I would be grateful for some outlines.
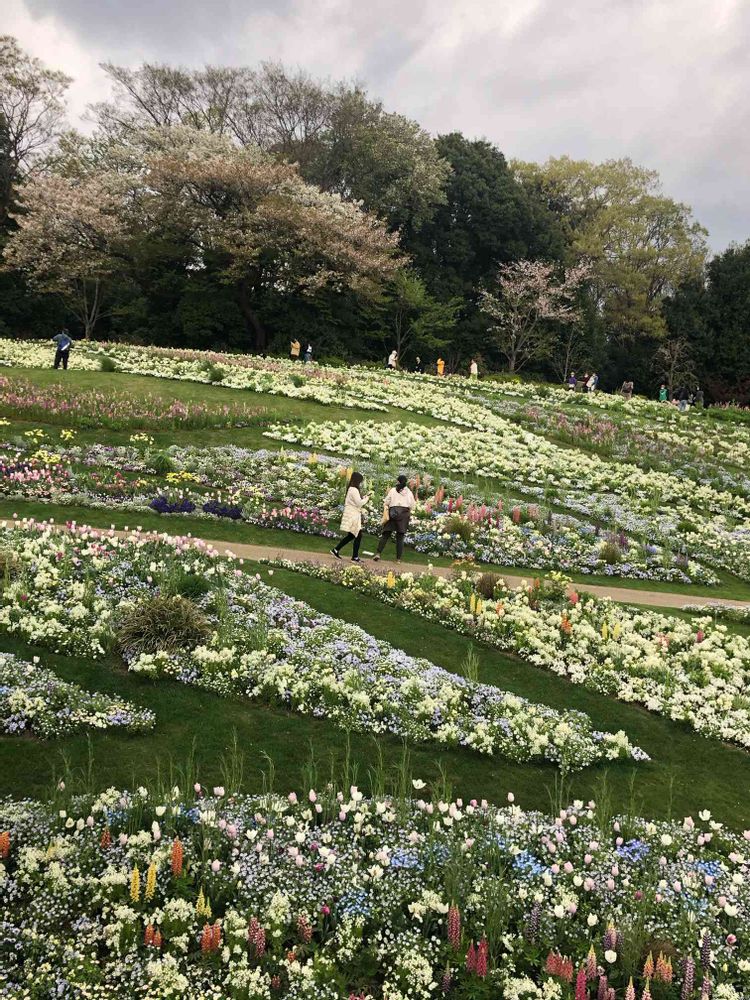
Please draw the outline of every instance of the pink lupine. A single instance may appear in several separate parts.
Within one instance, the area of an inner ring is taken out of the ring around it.
[[[447,924],[447,934],[449,943],[453,949],[458,950],[461,943],[461,919],[458,907],[454,903],[449,908]]]

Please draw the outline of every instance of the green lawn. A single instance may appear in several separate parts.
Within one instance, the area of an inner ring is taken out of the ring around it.
[[[386,768],[396,768],[404,752],[400,740],[351,734],[349,748],[346,734],[331,725],[268,706],[230,701],[170,682],[153,682],[129,675],[113,660],[98,663],[49,655],[0,636],[0,649],[31,656],[36,652],[63,677],[94,689],[119,693],[156,711],[158,723],[153,734],[137,737],[104,732],[46,743],[27,738],[0,737],[0,793],[45,796],[64,769],[70,781],[101,787],[168,780],[170,772],[184,769],[194,749],[202,782],[225,783],[223,764],[234,733],[245,758],[245,789],[261,790],[272,761],[277,789],[302,788],[312,745],[323,781],[333,759],[339,767],[350,753],[361,787],[368,787],[368,773],[381,753]],[[631,809],[651,816],[684,815],[708,807],[718,819],[737,827],[750,826],[750,753],[696,736],[691,729],[586,690],[510,656],[485,647],[478,649],[482,679],[551,706],[584,710],[602,730],[622,729],[654,758],[650,765],[597,767],[573,776],[568,791],[574,798],[610,797],[620,810]],[[454,671],[466,653],[467,640],[457,633],[323,581],[264,567],[260,571],[276,585],[322,610],[355,623],[399,647]],[[318,404],[211,386],[110,373],[13,370],[38,385],[67,380],[83,388],[233,405],[242,402],[265,409],[269,420],[392,420],[405,416],[396,410],[388,414]],[[2,500],[0,518],[15,515],[65,521],[197,535],[219,541],[321,551],[331,546],[329,540],[220,520]],[[458,795],[502,801],[511,789],[522,806],[548,808],[558,775],[551,766],[518,765],[465,750],[446,752],[424,745],[410,748],[412,773],[431,781],[446,771]],[[725,574],[718,588],[670,585],[579,575],[578,582],[631,588],[635,603],[642,590],[664,590],[682,594],[687,602],[706,596],[750,599],[750,586]],[[240,429],[154,432],[159,445],[174,443],[208,446],[229,443],[252,447],[275,447],[257,425]],[[123,431],[81,430],[77,440],[125,443],[134,429]],[[496,567],[501,571],[531,576],[541,574],[521,567]],[[422,555],[407,551],[406,560],[415,566],[429,562]],[[53,424],[14,421],[14,430]],[[430,425],[438,422],[409,414],[410,418]],[[747,626],[731,626],[747,635]]]
[[[278,788],[300,788],[311,745],[322,774],[328,774],[332,758],[340,768],[347,753],[346,734],[328,723],[259,704],[234,702],[178,684],[128,675],[113,660],[96,663],[51,655],[2,637],[0,649],[28,656],[38,653],[60,675],[92,689],[119,693],[157,712],[157,726],[153,734],[130,738],[127,734],[95,733],[44,743],[27,738],[0,737],[0,771],[5,795],[45,795],[66,765],[80,781],[90,767],[90,787],[169,781],[169,771],[184,768],[194,742],[200,777],[206,785],[224,781],[222,762],[235,734],[245,757],[245,789],[260,791],[271,759]],[[631,807],[650,816],[683,815],[708,807],[718,819],[737,827],[750,826],[750,754],[697,736],[687,727],[669,722],[636,707],[615,702],[490,648],[478,647],[481,679],[554,707],[585,710],[599,728],[611,730],[622,728],[654,758],[650,764],[595,767],[571,776],[568,795],[586,799],[607,794],[623,810]],[[324,611],[349,620],[412,654],[425,656],[453,671],[466,654],[468,640],[454,632],[330,584],[285,571],[260,570],[272,584]],[[511,789],[522,806],[548,808],[555,791],[556,771],[550,766],[516,764],[463,750],[446,752],[429,746],[411,746],[412,773],[431,781],[444,769],[458,795],[502,801]],[[351,734],[350,754],[364,789],[379,749],[388,768],[396,767],[403,753],[400,740]]]

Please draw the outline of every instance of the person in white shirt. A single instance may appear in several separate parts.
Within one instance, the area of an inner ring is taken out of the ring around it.
[[[472,359],[470,365],[470,377],[473,381],[478,379],[478,365],[475,359]]]
[[[396,370],[397,366],[398,354],[395,348],[390,354],[388,358],[387,365],[390,370]]]
[[[354,471],[351,476],[348,487],[341,521],[340,528],[345,534],[335,547],[330,550],[337,559],[341,559],[340,551],[344,546],[353,541],[353,550],[352,561],[360,563],[359,553],[362,537],[363,508],[367,505],[369,498],[362,495],[361,489],[364,479],[361,473]]]
[[[381,535],[374,558],[375,562],[379,560],[387,542],[393,533],[396,532],[396,561],[400,562],[403,556],[404,544],[404,538],[409,526],[411,513],[416,504],[415,497],[407,485],[407,476],[399,475],[395,486],[391,488],[385,498],[384,503],[383,523],[381,531]]]

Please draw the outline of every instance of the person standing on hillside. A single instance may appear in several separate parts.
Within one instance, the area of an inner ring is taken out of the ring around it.
[[[414,372],[420,374],[424,373],[424,366],[420,357],[418,355],[415,361]]]
[[[571,371],[568,377],[566,382],[568,390],[573,391],[576,389],[577,381],[576,376],[574,371]]]
[[[701,409],[704,407],[704,393],[701,387],[697,387],[694,396],[694,405]]]
[[[381,535],[373,561],[379,561],[385,546],[393,533],[396,532],[396,561],[400,562],[403,555],[405,534],[408,530],[411,514],[416,504],[415,497],[407,485],[407,477],[403,474],[398,476],[396,485],[390,489],[384,500],[383,524],[381,530]]]
[[[661,384],[659,392],[659,397],[658,395],[659,402],[668,402],[668,392],[667,388],[665,384]]]
[[[623,382],[621,389],[621,393],[624,399],[628,400],[632,399],[633,394],[634,390],[634,384],[632,380],[627,380]]]
[[[301,345],[299,341],[296,338],[291,341],[290,346],[290,360],[294,361],[298,361],[300,357]]]
[[[307,364],[311,363],[312,360],[313,350],[312,346],[310,342],[308,342],[305,350],[304,357],[304,363]]]
[[[61,363],[64,370],[68,369],[69,356],[73,341],[68,332],[67,328],[63,327],[61,331],[52,338],[52,342],[56,344],[56,351],[54,361],[54,368],[58,369]]]
[[[439,357],[436,363],[436,370],[438,376],[444,376],[444,371],[445,363],[443,359]]]
[[[353,541],[353,549],[352,562],[360,562],[359,553],[363,531],[363,510],[370,498],[362,495],[362,486],[365,479],[361,473],[353,471],[348,486],[340,525],[340,529],[345,533],[336,546],[330,550],[331,554],[341,560],[340,550],[346,545]]]
[[[387,361],[387,366],[389,370],[395,371],[397,369],[398,357],[398,352],[394,349],[390,354]]]
[[[598,383],[598,374],[594,372],[589,378],[586,383],[586,388],[587,392],[592,393],[596,390]]]
[[[478,365],[476,359],[472,358],[469,368],[470,372],[470,379],[474,381],[478,380]]]

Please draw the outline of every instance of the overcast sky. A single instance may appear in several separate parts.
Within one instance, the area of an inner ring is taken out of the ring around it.
[[[194,67],[207,63],[248,64],[277,59],[320,76],[357,78],[390,109],[412,116],[433,133],[459,130],[471,137],[487,137],[511,157],[539,160],[563,154],[596,160],[626,156],[661,173],[666,193],[692,205],[697,219],[708,228],[713,250],[750,237],[750,0],[299,0],[1,0],[0,32],[16,35],[25,49],[76,78],[70,94],[74,122],[88,102],[106,97],[109,88],[97,64],[105,60],[134,66],[146,59]]]

